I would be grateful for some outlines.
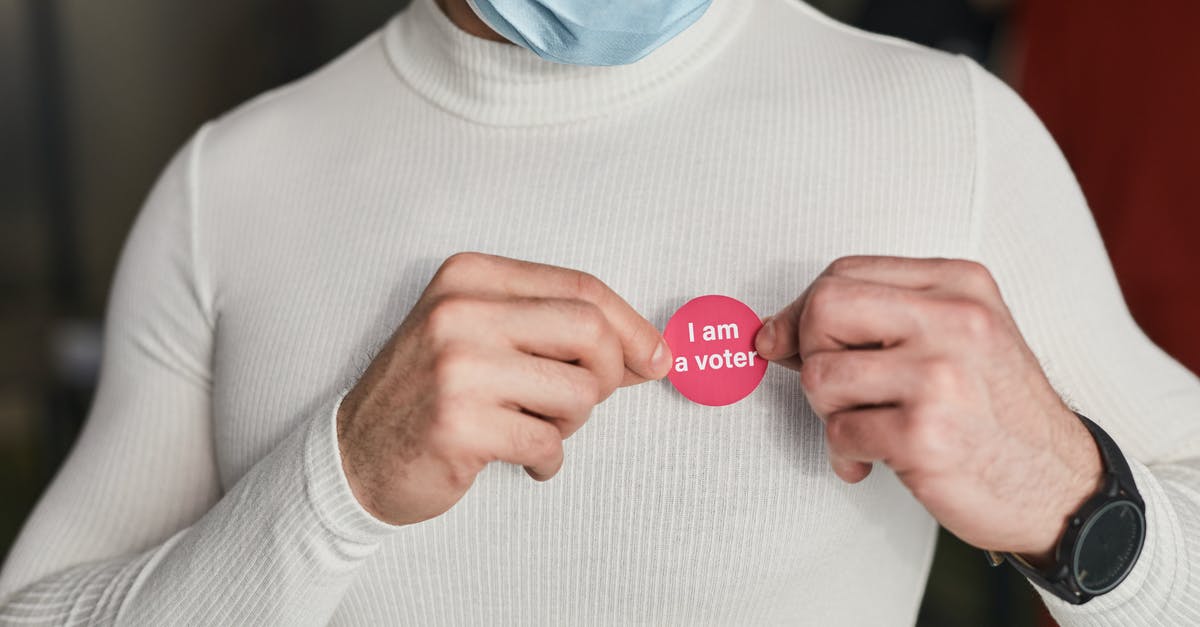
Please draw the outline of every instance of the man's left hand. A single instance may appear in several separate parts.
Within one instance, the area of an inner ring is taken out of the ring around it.
[[[800,371],[801,384],[813,409],[823,421],[832,468],[841,479],[853,483],[866,478],[874,461],[886,463],[924,506],[945,528],[976,547],[1022,554],[1037,565],[1051,556],[1069,517],[1098,488],[1103,466],[1091,435],[1053,389],[1014,322],[988,269],[977,263],[958,260],[881,257],[845,257],[834,262],[797,300],[767,321],[756,338],[756,349],[762,357]]]

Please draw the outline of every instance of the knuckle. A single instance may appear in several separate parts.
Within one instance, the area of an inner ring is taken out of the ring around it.
[[[561,432],[564,440],[568,435],[572,434],[580,428],[590,419],[592,411],[592,407],[587,407],[582,409],[574,421],[568,421],[567,428]]]
[[[972,287],[979,289],[991,289],[995,287],[995,282],[989,269],[981,263],[971,260],[954,260],[955,271],[961,275],[966,283]]]
[[[514,428],[512,436],[513,440],[512,444],[514,452],[519,458],[528,460],[551,461],[557,457],[558,450],[561,446],[561,435],[557,428],[548,422],[532,423],[522,421]]]
[[[467,490],[473,484],[476,477],[482,466],[475,463],[463,462],[459,461],[447,463],[447,469],[445,480],[451,489],[459,492]]]
[[[818,418],[826,422],[832,417],[831,412],[831,407],[826,398],[818,393],[808,392],[805,395],[806,401],[813,414]]]
[[[951,440],[949,427],[938,413],[928,408],[912,411],[904,428],[905,437],[909,449],[913,454],[914,458],[928,464],[949,453]]]
[[[441,391],[457,389],[462,382],[470,381],[474,373],[476,357],[473,351],[469,347],[457,344],[451,344],[444,347],[434,358],[432,368],[433,379],[436,389]]]
[[[460,465],[475,458],[473,445],[475,436],[469,415],[460,409],[460,405],[455,402],[440,402],[431,421],[425,446],[429,453],[451,465]]]
[[[813,323],[826,319],[835,314],[840,297],[841,287],[839,282],[825,278],[819,278],[811,285],[805,306],[805,315]]]
[[[804,360],[800,370],[801,385],[805,390],[810,392],[819,390],[829,377],[830,361],[823,353],[815,353]]]
[[[833,415],[826,420],[825,427],[825,433],[827,442],[831,450],[837,451],[842,449],[850,436],[849,432],[849,423],[843,416],[837,415]]]
[[[925,361],[922,365],[922,379],[924,383],[924,390],[928,398],[939,399],[960,388],[963,376],[961,369],[955,362],[945,358],[932,358]]]
[[[588,301],[576,301],[572,314],[572,323],[581,336],[587,339],[589,344],[594,344],[602,340],[608,331],[608,322],[598,307]]]
[[[868,263],[869,257],[858,255],[851,255],[835,259],[828,267],[827,274],[835,276],[841,276],[861,268]]]
[[[472,299],[459,295],[444,295],[438,297],[430,304],[426,319],[426,329],[430,336],[437,338],[446,338],[463,328],[465,320],[471,315],[478,304]]]
[[[585,414],[602,401],[604,397],[604,390],[600,382],[595,376],[589,375],[585,375],[579,378],[575,384],[576,391],[574,397],[579,399],[579,406],[575,410],[581,414]]]
[[[995,329],[994,313],[985,305],[975,300],[963,300],[953,304],[952,315],[957,325],[967,336],[977,339],[987,338]]]
[[[563,390],[565,399],[570,400],[561,411],[568,411],[573,415],[587,412],[604,398],[602,384],[594,373],[584,369],[571,367],[564,371],[562,365],[556,366],[547,363],[540,366],[539,379],[545,386]]]
[[[573,289],[576,296],[581,299],[594,302],[600,297],[605,288],[602,281],[590,273],[579,271],[573,271],[574,283]]]
[[[435,281],[454,283],[462,278],[480,270],[482,266],[486,261],[486,256],[480,253],[463,251],[456,253],[445,259],[435,275]]]
[[[592,408],[599,404],[609,397],[620,387],[624,374],[624,368],[622,364],[617,364],[613,367],[608,369],[598,369],[592,372],[594,383],[593,401],[588,406],[586,411],[590,412]]]
[[[470,413],[467,409],[468,404],[463,397],[452,395],[444,395],[437,398],[431,422],[431,433],[435,442],[445,448],[453,448],[468,440],[471,430],[468,424]]]
[[[494,458],[481,443],[479,426],[476,422],[473,413],[466,409],[465,404],[452,399],[447,403],[441,404],[443,410],[439,412],[430,429],[429,441],[426,445],[430,454],[441,461],[447,469],[447,479],[452,487],[463,489],[471,485],[479,471]]]

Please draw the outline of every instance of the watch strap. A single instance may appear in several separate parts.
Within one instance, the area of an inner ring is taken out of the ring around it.
[[[993,567],[1007,562],[1032,582],[1071,604],[1081,604],[1091,599],[1094,595],[1084,592],[1074,580],[1068,562],[1076,539],[1074,534],[1066,533],[1054,550],[1056,563],[1051,569],[1043,570],[1036,568],[1017,555],[985,550],[989,562]],[[1117,445],[1105,431],[1088,418],[1077,412],[1073,412],[1080,419],[1095,441],[1103,462],[1105,475],[1102,487],[1083,507],[1087,510],[1088,503],[1105,498],[1115,498],[1128,499],[1144,510],[1144,503],[1138,491],[1130,468],[1124,456]]]
[[[1140,507],[1144,507],[1144,503],[1136,488],[1131,468],[1117,445],[1105,431],[1084,415],[1074,412],[1091,434],[1097,445],[1105,468],[1106,474],[1114,476],[1127,497],[1137,503]]]

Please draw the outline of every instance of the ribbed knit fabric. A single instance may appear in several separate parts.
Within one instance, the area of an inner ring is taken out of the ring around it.
[[[852,253],[976,258],[991,266],[1025,334],[1056,385],[1074,406],[1108,428],[1130,457],[1148,507],[1149,539],[1135,571],[1117,590],[1080,608],[1050,602],[1064,626],[1200,624],[1200,381],[1149,343],[1131,322],[1072,174],[1037,120],[1011,91],[969,61],[842,27],[792,0],[717,0],[702,21],[637,65],[609,69],[554,66],[519,48],[473,38],[455,29],[430,0],[418,0],[392,23],[328,67],[206,126],[168,167],[133,228],[114,283],[100,389],[82,438],[23,531],[0,576],[0,623],[543,625],[592,624],[737,624],[898,625],[913,623],[933,550],[935,523],[885,467],[851,487],[830,472],[820,424],[806,405],[795,373],[774,366],[748,399],[723,409],[693,405],[663,381],[618,391],[566,445],[566,466],[556,480],[535,484],[518,468],[493,464],[449,513],[416,526],[392,527],[373,519],[353,498],[341,470],[333,419],[338,401],[408,311],[442,259],[459,250],[476,250],[587,270],[602,278],[659,327],[689,297],[730,294],[766,315],[789,303],[833,258]]]

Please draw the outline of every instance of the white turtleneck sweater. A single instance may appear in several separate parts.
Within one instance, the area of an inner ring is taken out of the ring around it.
[[[717,0],[700,22],[639,63],[619,68],[568,67],[544,62],[524,49],[471,37],[453,26],[431,0],[418,0],[382,30],[316,74],[256,100],[204,127],[167,167],[128,239],[113,288],[99,391],[80,442],[29,520],[0,577],[0,623],[543,625],[588,624],[739,624],[900,625],[913,622],[934,548],[935,522],[884,467],[858,486],[844,484],[830,472],[820,424],[806,404],[795,373],[772,366],[761,388],[739,404],[716,409],[691,403],[663,381],[619,390],[566,445],[566,464],[558,478],[539,485],[514,466],[491,465],[449,513],[421,524],[394,528],[373,518],[354,500],[341,469],[333,419],[337,402],[407,312],[443,257],[472,249],[581,269],[597,274],[659,327],[686,300],[709,292],[737,297],[764,315],[793,300],[832,259],[851,253],[974,258],[988,264],[1051,380],[1072,405],[1108,429],[1130,459],[1148,510],[1148,539],[1134,571],[1116,590],[1079,608],[1046,599],[1063,625],[1200,625],[1200,382],[1146,340],[1128,316],[1084,200],[1066,164],[1036,118],[1011,91],[968,60],[844,28],[793,0]]]

